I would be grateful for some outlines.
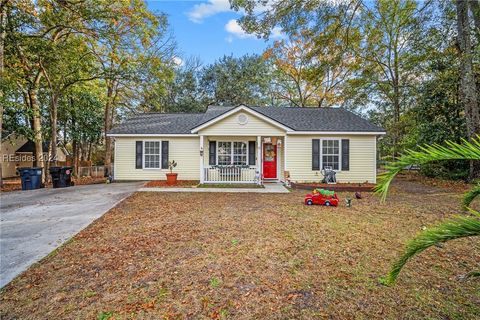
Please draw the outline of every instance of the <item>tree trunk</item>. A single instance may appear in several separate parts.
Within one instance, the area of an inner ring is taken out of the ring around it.
[[[91,162],[92,148],[92,142],[89,142],[88,149],[87,161]]]
[[[460,58],[460,79],[461,99],[464,104],[467,128],[467,133],[470,140],[480,134],[480,116],[474,71],[473,68],[473,55],[470,36],[470,30],[468,10],[468,0],[457,0],[456,4],[457,16],[457,29],[458,35],[457,39]],[[480,161],[471,161],[470,168],[469,179],[480,178]]]
[[[6,34],[7,11],[6,8],[6,1],[2,1],[2,5],[0,9],[0,30],[1,28],[0,37],[0,79],[4,79],[4,53]],[[2,139],[3,123],[3,103],[0,103],[0,143]],[[3,178],[2,180],[3,173],[2,168],[3,160],[3,156],[0,160],[0,187],[4,186],[3,185]],[[0,101],[3,97],[3,90],[0,90]]]
[[[32,111],[33,125],[34,137],[35,149],[34,166],[44,169],[44,157],[42,148],[43,144],[42,130],[41,119],[41,112],[40,107],[38,101],[38,84],[41,77],[40,73],[36,78],[34,85],[30,88],[28,94]],[[46,172],[43,173],[42,181],[45,181]]]
[[[105,106],[104,121],[105,144],[105,158],[104,165],[108,167],[111,163],[112,152],[111,147],[111,138],[106,135],[109,130],[110,132],[112,119],[111,118],[113,105],[114,89],[115,84],[114,81],[107,81],[107,101]]]
[[[79,154],[78,142],[75,140],[73,140],[72,144],[73,154],[73,158],[74,172],[76,177],[78,177],[79,171]]]
[[[58,96],[57,94],[53,94],[51,98],[51,143],[50,141],[51,149],[51,157],[48,161],[52,161],[54,165],[57,165],[57,148],[58,140],[57,129],[58,107]]]

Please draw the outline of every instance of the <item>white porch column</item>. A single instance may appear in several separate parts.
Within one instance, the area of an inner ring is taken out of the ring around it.
[[[261,184],[262,176],[262,151],[261,136],[257,136],[257,162],[258,180],[258,184]]]
[[[284,155],[284,171],[288,171],[287,162],[287,135],[285,135],[284,138],[284,144],[283,149],[284,147],[283,151],[284,153],[283,157]]]
[[[204,136],[202,135],[198,136],[200,137],[199,141],[200,141],[199,149],[200,155],[200,183],[203,184],[204,182]]]

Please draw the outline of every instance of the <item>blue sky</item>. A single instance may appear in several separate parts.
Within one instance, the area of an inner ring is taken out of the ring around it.
[[[250,54],[254,53],[261,54],[268,45],[263,39],[257,39],[252,35],[246,34],[238,25],[235,20],[241,15],[230,10],[228,0],[187,1],[189,0],[175,1],[157,0],[155,1],[147,1],[148,8],[153,11],[160,11],[166,13],[169,17],[169,22],[174,33],[178,46],[179,56],[183,59],[193,56],[199,57],[203,63],[208,64],[225,55],[241,56],[245,54]],[[277,39],[281,37],[281,33],[277,30],[274,31],[272,39]]]

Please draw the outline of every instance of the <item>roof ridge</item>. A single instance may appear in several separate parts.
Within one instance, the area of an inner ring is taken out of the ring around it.
[[[191,112],[193,113],[187,112],[178,112],[176,113],[172,112],[168,113],[158,112],[146,112],[142,113],[139,113],[132,116],[148,115],[155,114],[172,115],[178,115],[193,114],[191,115],[198,114],[204,114],[204,112]]]

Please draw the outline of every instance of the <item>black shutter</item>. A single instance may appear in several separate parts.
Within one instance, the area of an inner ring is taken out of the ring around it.
[[[341,142],[341,146],[342,150],[341,151],[342,155],[342,159],[341,170],[344,171],[349,171],[349,139],[342,139]]]
[[[255,156],[256,150],[255,145],[256,147],[256,142],[254,141],[249,141],[248,150],[248,164],[251,165],[255,165]]]
[[[320,140],[318,139],[312,139],[312,169],[313,171],[317,171],[320,170]]]
[[[161,168],[164,169],[168,169],[169,161],[169,141],[162,141],[161,144],[162,145],[161,152],[161,162],[162,160]]]
[[[136,141],[136,157],[135,168],[138,169],[142,169],[143,167],[143,141]]]
[[[216,165],[216,141],[209,141],[209,165]]]

